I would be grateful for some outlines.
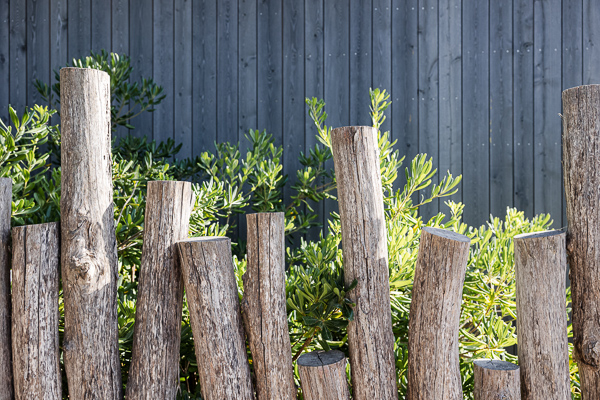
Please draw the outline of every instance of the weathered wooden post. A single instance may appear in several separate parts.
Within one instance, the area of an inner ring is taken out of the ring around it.
[[[387,257],[387,236],[384,212],[377,133],[376,128],[355,126],[332,129],[331,137],[341,222],[345,282],[348,286],[356,279],[358,284],[348,295],[356,304],[354,311],[354,320],[348,324],[348,339],[353,391],[353,399],[358,400],[391,399],[397,397],[397,388],[393,347],[394,343],[391,319],[391,308],[389,294],[389,273]]]
[[[87,399],[119,400],[123,397],[118,346],[117,287],[118,264],[113,207],[111,144],[110,79],[107,73],[94,69],[64,68],[60,70],[61,110],[61,164],[62,168],[61,191],[61,258],[65,316],[64,359],[68,382],[70,399]]]
[[[14,398],[13,381],[13,376],[11,344],[11,304],[10,259],[10,252],[9,248],[10,238],[12,203],[12,180],[9,178],[0,178],[0,400],[11,400]]]
[[[19,400],[37,399],[58,400],[62,399],[62,389],[59,359],[59,274],[60,259],[59,236],[59,223],[44,224],[16,227],[12,229],[12,300],[12,334],[15,398]]]
[[[242,316],[252,356],[258,400],[283,400],[296,399],[296,390],[293,378],[291,347],[288,332],[285,289],[285,272],[284,213],[276,213],[247,214],[247,270],[243,277],[244,291],[242,302]]]
[[[127,385],[127,400],[158,398],[175,399],[179,387],[179,371],[183,285],[180,263],[175,243],[188,237],[189,221],[193,205],[193,195],[190,182],[164,181],[148,182],[144,227],[144,235],[136,311],[131,365]]]
[[[424,227],[421,233],[420,244],[413,282],[413,288],[409,319],[409,336],[407,377],[408,383],[407,400],[463,400],[459,362],[458,335],[462,293],[468,258],[470,242],[468,237],[454,232],[436,228]]]
[[[350,400],[350,396],[346,374],[346,359],[344,353],[338,350],[330,351],[314,351],[303,355],[299,357],[297,362],[303,395],[305,400]]]
[[[223,237],[205,237],[185,240],[177,243],[181,260],[185,287],[195,345],[195,351],[197,359],[199,380],[203,398],[207,400],[253,400],[254,396],[240,311],[240,305],[231,252],[231,239]]]
[[[563,107],[563,169],[568,226],[567,235],[567,254],[570,271],[570,278],[572,294],[572,311],[574,356],[577,361],[580,374],[583,399],[600,399],[600,295],[600,262],[600,180],[600,151],[600,85],[586,85],[565,90],[562,95]]]
[[[516,289],[518,351],[521,380],[522,396],[524,400],[544,399],[549,400],[569,399],[571,395],[570,386],[566,299],[566,252],[565,245],[566,233],[559,231],[546,231],[518,235],[514,238]]]
[[[485,359],[474,361],[474,400],[521,400],[520,385],[519,366],[506,361]],[[563,400],[569,399],[566,396]]]

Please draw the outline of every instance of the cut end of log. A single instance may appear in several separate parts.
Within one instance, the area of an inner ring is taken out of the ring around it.
[[[470,239],[466,236],[455,232],[443,229],[430,227],[425,227],[421,230],[432,235],[438,236],[443,238],[460,242],[470,243]]]
[[[68,67],[64,67],[60,69],[60,70],[61,79],[64,72],[66,74],[77,73],[96,74],[103,79],[110,79],[110,76],[105,72],[97,69],[89,68]]]
[[[308,367],[321,367],[334,364],[339,362],[345,359],[345,354],[338,350],[332,350],[330,351],[314,351],[303,355],[298,358],[297,363],[299,366]]]
[[[473,362],[475,366],[485,369],[499,371],[507,371],[518,370],[519,366],[509,362],[500,360],[486,359],[480,359]]]
[[[565,234],[567,233],[561,230],[549,230],[547,231],[535,232],[529,233],[525,233],[517,235],[513,238],[516,240],[523,240],[540,238],[556,236],[557,235]]]
[[[195,237],[178,241],[178,243],[195,243],[216,242],[231,241],[231,239],[227,237],[217,236],[205,236],[201,237]]]
[[[566,96],[572,96],[577,94],[577,92],[581,92],[591,90],[600,90],[600,84],[591,84],[589,85],[582,85],[563,90],[562,94],[563,98]]]

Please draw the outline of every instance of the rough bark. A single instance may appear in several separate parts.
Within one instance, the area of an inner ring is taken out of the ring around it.
[[[296,399],[296,388],[294,382],[291,349],[287,321],[285,286],[285,274],[284,213],[261,213],[247,215],[247,270],[243,277],[244,293],[242,303],[243,320],[251,351],[256,381],[255,388],[259,400],[281,400]]]
[[[14,399],[12,358],[11,345],[11,311],[10,252],[11,207],[12,201],[12,180],[9,178],[0,178],[0,400],[10,400]]]
[[[231,240],[228,238],[204,237],[177,242],[181,259],[184,281],[195,345],[195,350],[198,366],[198,373],[203,399],[210,400],[250,400],[254,399],[250,370],[248,362],[237,287],[231,251]]]
[[[179,369],[183,291],[183,283],[180,263],[175,243],[188,237],[189,221],[193,204],[193,195],[190,182],[157,181],[148,183],[144,225],[144,237],[140,270],[132,353],[132,360],[127,385],[127,400],[148,399],[175,399],[179,385]]]
[[[61,192],[61,257],[65,315],[64,358],[70,398],[75,400],[86,399],[117,400],[122,398],[122,390],[118,343],[117,294],[118,261],[114,223],[111,163],[110,79],[107,73],[94,69],[64,68],[60,70],[61,92],[61,161],[62,169]]]
[[[569,399],[571,394],[570,388],[569,359],[567,335],[566,288],[566,251],[565,247],[566,233],[559,231],[541,232],[517,235],[514,239],[515,260],[518,351],[521,379],[521,395],[524,400],[558,400]]]
[[[333,129],[331,137],[340,211],[345,283],[348,287],[356,279],[357,287],[349,292],[349,296],[356,305],[354,309],[354,320],[349,322],[348,331],[348,339],[353,395],[354,400],[392,399],[397,397],[397,389],[394,354],[394,336],[392,330],[389,290],[389,273],[387,255],[387,238],[377,137],[376,129],[371,127],[345,127]]]
[[[474,361],[474,400],[521,400],[520,385],[519,366],[506,361],[483,359]],[[570,398],[568,397],[562,397],[563,400]]]
[[[422,229],[419,249],[415,272],[409,318],[409,333],[407,377],[408,383],[407,400],[463,400],[459,362],[458,335],[462,293],[468,258],[470,241],[468,237],[446,230],[426,227]]]
[[[346,371],[346,359],[343,352],[336,350],[330,351],[315,351],[303,355],[299,357],[297,362],[298,370],[301,382],[302,392],[305,400],[350,400]]]
[[[572,294],[572,311],[574,356],[577,361],[580,373],[582,396],[584,400],[600,398],[600,321],[600,264],[600,185],[600,98],[600,85],[588,85],[565,90],[562,95],[563,105],[563,169],[568,226],[567,237],[567,254],[570,271],[570,278]]]
[[[60,263],[59,232],[59,223],[44,224],[16,227],[12,229],[12,247],[13,251],[12,262],[12,316],[12,337],[15,395],[16,400],[40,399],[49,400],[62,400],[61,375],[59,361],[59,267]]]

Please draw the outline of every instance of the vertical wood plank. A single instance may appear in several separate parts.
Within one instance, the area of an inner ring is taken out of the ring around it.
[[[217,25],[213,22],[217,20],[217,0],[194,0],[192,13],[193,17],[192,25],[193,57],[192,86],[193,118],[193,155],[199,155],[202,151],[213,150],[217,131],[217,50],[216,46],[217,38]]]
[[[107,0],[91,0],[91,47],[89,50],[96,52],[104,50],[110,53],[112,41],[112,16],[111,3],[107,4]]]
[[[350,62],[350,110],[349,121],[350,125],[372,126],[369,108],[370,103],[369,98],[369,89],[372,85],[372,0],[350,0],[350,54],[349,58]]]
[[[58,72],[61,67],[66,65],[68,61],[68,41],[68,30],[67,19],[68,15],[67,10],[67,0],[51,0],[50,5],[50,48],[51,82],[54,83],[55,79],[55,72]]]
[[[385,89],[390,95],[391,103],[386,112],[386,119],[381,127],[382,132],[391,131],[391,124],[394,105],[392,87],[392,43],[394,40],[392,36],[392,0],[373,0],[373,5],[372,18],[373,22],[372,31],[372,82],[373,88]]]
[[[600,8],[595,0],[584,0],[583,9],[583,41],[584,45],[583,52],[583,78],[584,84],[596,84],[600,82]],[[564,30],[571,30],[576,31],[578,26],[572,26],[563,24]]]
[[[136,1],[131,1],[130,5],[129,24],[129,30],[130,36],[129,40],[131,63],[133,69],[131,77],[132,82],[140,81],[141,79],[153,76],[153,43],[151,38],[153,37],[153,24],[148,22],[153,20],[153,8]],[[149,113],[144,113],[130,122],[135,128],[131,133],[139,137],[145,136],[152,140],[153,134],[153,114]],[[164,82],[157,81],[158,84],[163,86]],[[160,106],[156,110],[163,110]]]
[[[250,144],[246,137],[250,129],[263,129],[257,125],[257,0],[239,0],[239,7],[238,12],[239,18],[238,32],[239,38],[238,85],[239,95],[238,99],[239,103],[238,122],[239,126],[238,135],[240,143],[240,149],[243,157],[249,148]],[[244,218],[240,218],[240,222],[245,223]]]
[[[463,201],[465,205],[464,219],[466,223],[478,226],[486,221],[489,216],[489,77],[489,49],[488,2],[474,2],[463,8],[462,40],[463,52],[463,77],[469,77],[463,81]]]
[[[154,0],[153,5],[153,77],[156,82],[164,87],[165,98],[153,114],[153,139],[159,142],[163,142],[169,139],[173,139],[174,115],[174,88],[173,69],[175,61],[174,58],[174,3],[170,0]]]
[[[554,217],[555,226],[560,226],[562,213],[561,180],[561,122],[559,114],[561,110],[561,33],[555,23],[561,19],[561,0],[551,0],[543,2],[538,1],[534,3],[534,129],[534,214],[549,213]]]
[[[81,58],[89,55],[91,48],[91,0],[68,0],[68,6],[67,10],[68,14],[68,25],[67,29],[68,35],[68,58],[69,62],[74,58]]]
[[[490,210],[492,215],[500,217],[506,215],[506,206],[513,206],[513,104],[512,100],[513,80],[513,45],[512,41],[513,29],[512,23],[513,11],[511,2],[491,1],[490,6],[490,74],[489,78],[490,92]]]
[[[7,108],[9,103],[9,94],[10,61],[9,28],[10,24],[9,17],[9,11],[10,5],[9,0],[2,0],[0,3],[0,81],[6,83],[1,85],[0,86],[0,119],[4,120],[8,120],[8,112]]]
[[[176,156],[179,159],[191,157],[193,148],[192,137],[193,133],[192,128],[192,87],[189,80],[193,73],[192,62],[192,14],[192,0],[175,0],[174,29],[174,41],[175,41],[173,70],[174,78],[174,105],[173,114],[174,118],[173,122],[175,143],[183,145],[180,151]]]
[[[42,104],[43,102],[38,92],[34,87],[33,82],[38,79],[46,83],[50,82],[50,55],[48,50],[50,46],[49,35],[50,29],[49,22],[50,10],[48,1],[44,0],[28,0],[27,9],[28,18],[27,31],[27,105]]]
[[[18,115],[22,115],[27,102],[27,34],[26,7],[27,3],[22,1],[10,1],[10,42],[9,46],[10,68],[10,77],[8,82],[9,88],[9,97],[10,105],[16,110]]]
[[[222,142],[228,141],[234,143],[238,141],[238,125],[237,121],[238,113],[238,67],[237,63],[238,57],[238,0],[224,0],[217,2],[217,91],[217,141]]]
[[[112,25],[111,46],[111,51],[123,55],[129,55],[129,9],[130,9],[129,0],[112,0],[111,4],[112,8],[111,25]]]

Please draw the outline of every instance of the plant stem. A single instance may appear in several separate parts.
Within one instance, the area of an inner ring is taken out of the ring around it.
[[[312,335],[305,340],[301,347],[293,357],[292,362],[295,362],[297,359],[302,353],[306,348],[312,341],[316,333],[316,330]]]

